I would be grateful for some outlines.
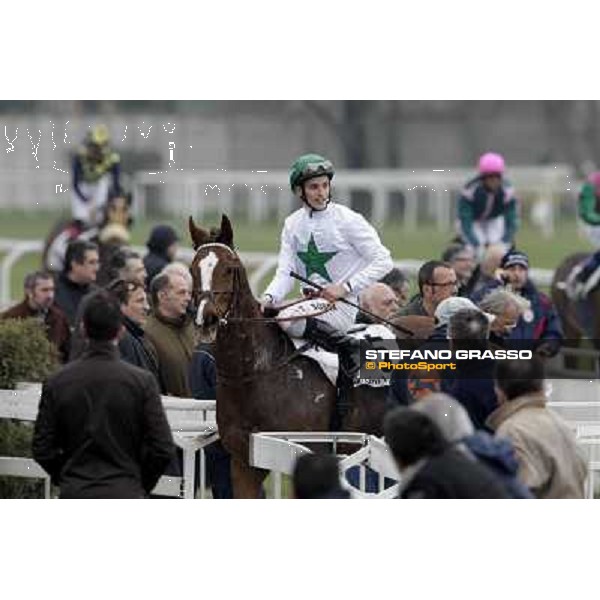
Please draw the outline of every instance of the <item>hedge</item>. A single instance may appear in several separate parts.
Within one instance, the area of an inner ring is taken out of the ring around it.
[[[41,322],[34,318],[29,319],[10,319],[0,321],[0,389],[14,389],[19,381],[40,382],[59,366],[58,353],[54,345],[48,341]],[[31,457],[31,443],[34,424],[0,418],[0,456],[14,456]],[[43,498],[43,486],[37,481],[0,476],[0,498]]]

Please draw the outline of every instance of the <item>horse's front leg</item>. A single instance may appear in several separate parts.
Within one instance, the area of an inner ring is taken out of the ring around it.
[[[266,471],[254,468],[232,456],[231,459],[231,472],[234,494],[235,499],[257,499],[263,497],[262,490],[262,484],[267,475]]]

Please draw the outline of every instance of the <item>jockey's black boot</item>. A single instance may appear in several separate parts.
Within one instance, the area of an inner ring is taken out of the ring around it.
[[[308,340],[323,348],[324,350],[338,354],[340,362],[340,367],[349,378],[353,379],[360,369],[360,340],[354,338],[336,329],[329,324],[313,317],[306,318],[306,325],[304,337]]]

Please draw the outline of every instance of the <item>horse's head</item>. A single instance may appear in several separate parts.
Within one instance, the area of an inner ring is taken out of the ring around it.
[[[220,319],[227,319],[234,304],[236,294],[240,289],[240,277],[242,266],[233,246],[233,231],[229,219],[223,214],[220,229],[214,228],[209,231],[197,226],[190,215],[189,222],[189,228],[194,249],[196,253],[190,267],[193,280],[193,299],[195,310],[195,324],[213,338]]]

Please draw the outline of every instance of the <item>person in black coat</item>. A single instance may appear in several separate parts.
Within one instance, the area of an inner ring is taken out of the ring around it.
[[[100,264],[97,244],[87,241],[75,240],[68,245],[65,257],[65,269],[59,276],[56,283],[55,303],[61,309],[67,318],[71,329],[75,326],[78,306],[85,295],[94,290],[96,278]]]
[[[294,465],[293,482],[294,498],[299,499],[350,499],[350,493],[340,484],[340,477],[338,459],[335,455],[327,454],[317,454],[309,453],[300,456]]]
[[[178,247],[179,238],[176,232],[171,226],[165,225],[157,225],[152,230],[146,245],[149,250],[143,260],[147,275],[147,286],[157,274],[161,272],[164,267],[174,260]]]
[[[107,290],[99,290],[86,303],[83,322],[90,344],[82,358],[67,365],[44,381],[32,446],[34,458],[51,477],[54,484],[60,485],[60,498],[143,498],[153,489],[173,456],[175,448],[155,379],[150,373],[119,360],[116,344],[122,325],[122,316],[118,302]]]
[[[385,439],[393,454],[401,473],[401,498],[430,499],[504,499],[510,497],[504,486],[490,470],[476,461],[469,459],[461,452],[446,442],[441,431],[430,417],[411,409],[399,407],[387,414],[384,423]]]
[[[143,327],[149,312],[149,305],[146,293],[142,284],[138,281],[128,281],[121,279],[116,279],[109,284],[107,289],[117,296],[123,315],[124,330],[118,344],[120,356],[122,360],[151,372],[159,385],[159,389],[163,389],[156,350],[151,342],[145,336]]]
[[[457,399],[467,411],[475,429],[487,429],[485,424],[487,417],[498,407],[494,384],[494,368],[495,362],[492,358],[479,360],[456,360],[457,368],[442,381],[441,390]],[[490,348],[489,342],[490,322],[486,314],[477,309],[465,309],[457,312],[450,318],[448,333],[450,340],[450,346],[453,352],[460,350],[486,350]]]

